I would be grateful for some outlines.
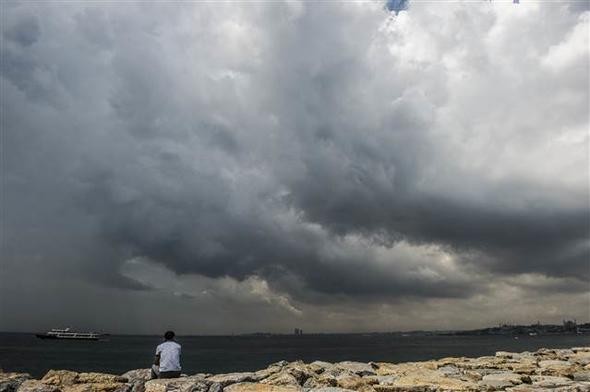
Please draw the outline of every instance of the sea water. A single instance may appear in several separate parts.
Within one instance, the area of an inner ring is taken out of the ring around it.
[[[271,363],[283,360],[291,361],[300,360],[307,362],[318,360],[333,362],[348,360],[365,362],[374,361],[397,362],[428,360],[450,356],[461,356],[474,357],[493,354],[497,351],[533,351],[543,347],[550,348],[564,348],[590,345],[590,335],[556,335],[520,336],[516,339],[512,336],[402,336],[390,334],[323,334],[315,335],[209,336],[179,336],[177,340],[182,346],[182,358],[183,372],[189,374],[205,372],[210,373],[222,373],[263,369]],[[0,368],[6,371],[27,372],[38,379],[50,369],[68,369],[76,371],[90,371],[120,374],[132,369],[148,368],[153,360],[155,348],[162,340],[159,336],[110,336],[107,341],[84,341],[40,340],[32,334],[0,333]]]

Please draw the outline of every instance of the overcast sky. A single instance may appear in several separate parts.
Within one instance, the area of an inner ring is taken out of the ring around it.
[[[1,68],[2,108],[0,331],[31,331],[63,326],[127,333],[158,333],[169,327],[181,334],[306,331],[371,331],[472,328],[507,323],[560,322],[567,317],[590,322],[589,9],[587,1],[381,1],[336,1],[316,3],[278,0],[270,2],[2,2]]]

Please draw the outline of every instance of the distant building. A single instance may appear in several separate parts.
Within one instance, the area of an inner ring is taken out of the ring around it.
[[[563,327],[564,331],[570,332],[574,332],[577,331],[577,321],[575,320],[563,320]]]

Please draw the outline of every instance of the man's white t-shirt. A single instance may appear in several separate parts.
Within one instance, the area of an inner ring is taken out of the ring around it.
[[[167,341],[157,346],[156,355],[160,354],[160,361],[159,370],[160,372],[177,371],[181,370],[180,362],[181,346],[177,343],[173,341]]]

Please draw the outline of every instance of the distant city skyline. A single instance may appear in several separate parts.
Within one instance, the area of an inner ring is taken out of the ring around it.
[[[523,325],[538,321],[559,324],[565,319],[590,320],[590,100],[589,2],[481,1],[426,2],[422,1],[310,2],[279,0],[271,2],[1,2],[0,331],[40,331],[62,327],[118,333],[158,334],[171,328],[179,334],[223,334],[259,332],[355,332],[485,328],[506,319]]]

